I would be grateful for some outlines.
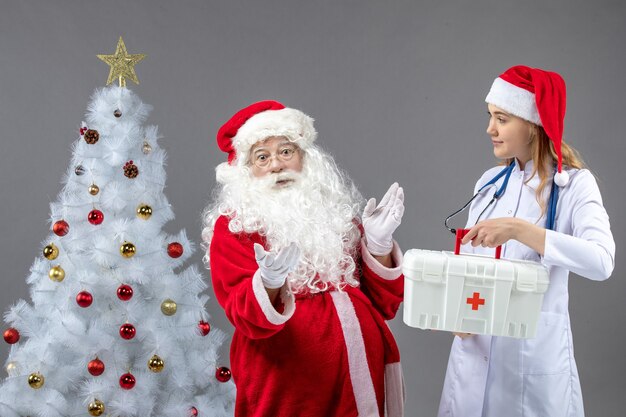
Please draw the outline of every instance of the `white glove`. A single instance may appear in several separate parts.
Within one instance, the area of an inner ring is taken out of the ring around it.
[[[256,261],[259,267],[261,278],[265,287],[269,289],[274,289],[282,287],[289,273],[295,269],[300,259],[300,249],[293,243],[286,247],[281,249],[278,253],[266,252],[261,244],[255,243],[254,249]]]
[[[395,182],[388,190],[378,206],[376,206],[376,199],[372,198],[368,201],[364,209],[362,220],[366,241],[367,250],[373,255],[378,256],[383,256],[389,254],[393,247],[392,234],[400,224],[404,211],[404,196],[403,189]]]

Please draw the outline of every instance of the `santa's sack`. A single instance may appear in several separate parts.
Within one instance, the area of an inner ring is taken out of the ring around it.
[[[530,261],[499,259],[500,247],[496,251],[496,259],[480,255],[459,254],[460,241],[466,230],[459,230],[455,252],[410,249],[404,254],[403,267],[405,283],[403,320],[409,326],[424,329],[431,329],[467,333],[527,338],[534,337],[544,295],[549,285],[548,270],[544,265]]]

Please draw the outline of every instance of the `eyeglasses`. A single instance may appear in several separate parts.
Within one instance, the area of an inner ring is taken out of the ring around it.
[[[292,160],[294,156],[299,150],[299,148],[293,145],[286,145],[279,147],[278,152],[274,154],[264,150],[259,152],[252,155],[252,162],[256,167],[263,168],[269,166],[271,159],[274,157],[283,162],[286,162]]]

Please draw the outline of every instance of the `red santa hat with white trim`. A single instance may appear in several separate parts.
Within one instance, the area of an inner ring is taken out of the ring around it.
[[[552,142],[557,156],[557,172],[554,177],[555,184],[562,187],[568,183],[569,179],[568,173],[562,169],[562,159],[561,148],[566,107],[566,87],[563,78],[557,73],[519,65],[508,69],[494,81],[485,101],[521,118],[543,127],[547,135]]]
[[[288,108],[276,101],[268,100],[252,104],[240,110],[227,121],[219,130],[217,134],[217,142],[220,149],[228,154],[228,165],[238,164],[245,164],[245,160],[252,146],[259,141],[275,136],[286,137],[295,143],[302,149],[306,149],[315,141],[317,134],[313,124],[314,120],[299,110]]]

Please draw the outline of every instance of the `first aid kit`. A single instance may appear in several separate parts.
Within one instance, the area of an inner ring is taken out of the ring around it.
[[[529,261],[500,259],[501,247],[497,247],[494,258],[478,255],[460,253],[460,242],[469,229],[456,230],[456,245],[455,252],[414,249],[408,250],[404,256],[403,267],[405,286],[403,317],[404,322],[411,327],[467,333],[527,338],[534,337],[544,295],[549,285],[548,270],[543,264]]]

